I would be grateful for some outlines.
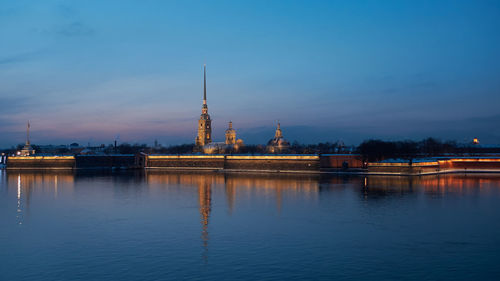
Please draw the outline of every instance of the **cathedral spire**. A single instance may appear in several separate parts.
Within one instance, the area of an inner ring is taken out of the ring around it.
[[[210,116],[208,113],[208,108],[206,98],[206,64],[204,64],[204,76],[203,103],[201,113],[202,113],[198,122],[198,134],[196,139],[195,142],[197,146],[203,146],[207,144],[211,143],[211,123]]]
[[[206,64],[204,64],[204,95],[203,104],[205,105],[207,104],[206,99]]]

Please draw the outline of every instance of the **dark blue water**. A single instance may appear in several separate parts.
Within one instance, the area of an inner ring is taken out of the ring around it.
[[[0,280],[160,280],[183,279],[208,280],[337,280],[381,279],[386,280],[499,280],[500,274],[500,175],[455,175],[420,177],[350,177],[265,174],[258,175],[213,173],[137,172],[10,172],[0,171]]]

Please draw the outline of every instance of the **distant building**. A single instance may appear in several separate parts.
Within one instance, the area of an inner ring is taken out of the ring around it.
[[[280,153],[284,152],[288,150],[290,146],[290,143],[286,140],[284,138],[280,127],[280,123],[278,121],[277,127],[274,138],[268,141],[266,149],[269,153]]]
[[[73,149],[80,148],[80,145],[78,143],[74,142],[75,143],[72,143],[69,145],[69,149]]]
[[[229,146],[227,145],[223,142],[211,142],[211,143],[204,145],[202,148],[203,153],[208,154],[223,154],[227,151]]]
[[[237,152],[244,145],[242,139],[236,139],[236,131],[232,126],[232,122],[229,122],[229,126],[225,134],[225,142],[214,142],[207,144],[203,146],[202,151],[206,154],[221,154],[226,153]]]
[[[35,153],[35,151],[32,147],[30,143],[30,134],[29,136],[30,128],[30,123],[28,120],[27,127],[26,141],[25,145],[22,149],[16,153],[21,156],[28,156],[36,154]]]
[[[198,133],[195,141],[195,145],[199,147],[202,146],[206,145],[212,142],[211,135],[211,121],[210,116],[208,113],[207,101],[206,96],[206,64],[204,67],[204,96],[202,109],[202,113],[198,122]]]
[[[236,131],[234,130],[232,126],[232,122],[230,120],[229,125],[229,126],[225,133],[225,144],[230,145],[234,145],[236,142]]]

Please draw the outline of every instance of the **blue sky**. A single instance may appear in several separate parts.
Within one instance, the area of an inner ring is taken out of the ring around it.
[[[311,142],[343,140],[354,145],[367,138],[398,139],[420,139],[428,136],[464,141],[476,136],[484,143],[500,143],[500,51],[500,1],[42,1],[0,1],[0,147],[8,147],[24,141],[25,122],[29,119],[32,124],[32,142],[37,144],[78,142],[111,143],[117,134],[123,142],[152,143],[155,139],[164,144],[194,142],[197,120],[201,111],[203,63],[207,64],[209,114],[213,117],[214,140],[221,140],[228,121],[232,120],[239,136],[248,143],[264,143],[273,136],[276,120],[280,120],[285,137],[292,141]]]

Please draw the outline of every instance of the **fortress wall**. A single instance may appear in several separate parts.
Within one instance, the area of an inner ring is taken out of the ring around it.
[[[319,171],[320,163],[319,156],[297,156],[293,155],[289,156],[277,156],[268,155],[264,156],[227,156],[226,161],[225,168],[235,170],[277,170],[300,171]]]
[[[441,160],[439,162],[440,168],[453,169],[491,169],[495,170],[496,169],[500,169],[500,158],[455,158],[457,159]]]
[[[409,163],[368,163],[368,173],[411,174],[416,175],[426,173],[436,173],[457,172],[470,170],[492,172],[500,172],[500,158],[453,158],[455,159],[439,160],[440,161],[413,163],[410,167]]]
[[[145,167],[150,168],[197,168],[204,169],[202,168],[220,169],[224,168],[225,157],[217,155],[212,156],[200,155],[147,155],[145,161]]]
[[[135,155],[131,154],[129,155],[80,155],[76,156],[76,168],[134,168],[136,159]]]
[[[348,168],[354,168],[358,169],[363,168],[363,164],[361,155],[353,154],[327,154],[323,155],[320,155],[320,167],[324,169],[330,169],[328,168],[336,169],[340,169],[344,167],[344,163],[346,163]]]
[[[75,157],[71,156],[16,156],[12,157],[8,157],[7,162],[7,169],[73,169],[75,166]]]
[[[292,155],[288,156],[274,155],[246,156],[203,155],[151,155],[146,157],[147,158],[145,167],[150,168],[208,168],[219,169],[242,170],[282,170],[305,171],[319,171],[319,156],[300,156]]]
[[[7,169],[58,169],[65,168],[63,169],[84,168],[131,168],[136,167],[135,163],[136,159],[135,155],[80,155],[76,156],[28,156],[24,157],[20,156],[13,157],[9,157],[7,161]]]
[[[207,169],[246,170],[261,171],[325,171],[343,168],[344,161],[352,171],[361,171],[362,162],[359,156],[355,155],[240,155],[152,155],[141,154],[137,155],[115,155],[61,156],[19,156],[7,157],[7,169],[63,169],[86,168],[137,168],[141,167],[150,168]],[[500,158],[457,158],[426,162],[402,163],[368,163],[368,170],[362,170],[369,173],[418,175],[428,173],[438,173],[466,171],[475,171],[500,172]]]

